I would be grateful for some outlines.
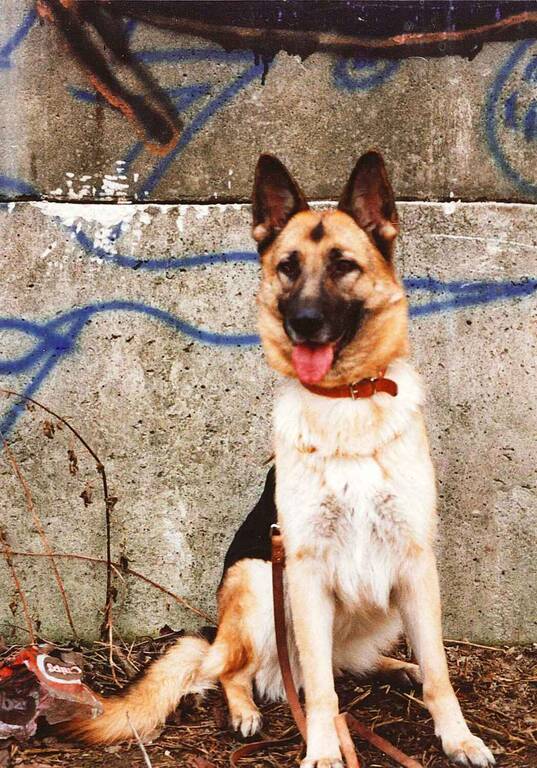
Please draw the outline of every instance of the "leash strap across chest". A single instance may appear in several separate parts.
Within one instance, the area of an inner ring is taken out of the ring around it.
[[[273,602],[276,640],[278,656],[285,690],[293,717],[302,736],[306,741],[306,720],[293,679],[288,650],[283,581],[283,572],[285,564],[285,553],[282,536],[277,525],[271,528]],[[348,713],[341,713],[334,719],[341,748],[348,768],[361,768],[349,730],[370,743],[404,768],[423,768],[422,764],[410,757]]]

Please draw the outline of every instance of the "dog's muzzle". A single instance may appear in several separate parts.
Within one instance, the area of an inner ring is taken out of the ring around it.
[[[285,316],[284,323],[285,331],[294,344],[302,344],[306,343],[317,344],[324,344],[331,341],[331,329],[323,313],[318,308],[309,306],[304,306]]]

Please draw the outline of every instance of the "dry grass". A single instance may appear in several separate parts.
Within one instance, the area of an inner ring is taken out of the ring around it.
[[[475,732],[484,738],[496,754],[499,768],[537,768],[537,647],[491,649],[470,644],[449,644],[447,650],[452,678],[466,716]],[[337,682],[342,709],[351,706],[361,719],[408,754],[420,760],[425,768],[448,768],[433,734],[432,723],[420,700],[420,691],[402,692],[376,682],[362,681],[348,676]],[[187,700],[175,714],[157,739],[147,747],[147,754],[153,768],[180,766],[201,767],[205,758],[219,768],[229,765],[229,754],[241,744],[228,729],[225,702],[221,692],[214,692],[201,702]],[[85,748],[61,741],[50,735],[44,735],[27,745],[10,744],[0,755],[0,766],[18,766],[22,768],[115,768],[142,768],[148,764],[137,743],[98,749]],[[159,655],[174,635],[169,634],[157,639],[143,639],[129,646],[115,646],[116,674],[123,685],[152,659]],[[85,649],[87,682],[98,692],[111,692],[113,688],[107,645],[95,644]],[[301,745],[297,738],[296,743],[241,761],[246,766],[267,766],[286,768],[297,765]],[[264,716],[264,736],[273,738],[288,734],[293,725],[286,704],[270,704],[262,707]],[[391,768],[396,765],[368,745],[357,741],[357,747],[366,768]]]

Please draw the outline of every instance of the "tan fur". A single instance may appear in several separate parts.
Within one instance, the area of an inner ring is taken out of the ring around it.
[[[247,667],[251,667],[255,662],[252,645],[248,636],[244,631],[245,617],[252,611],[252,603],[255,599],[244,573],[244,566],[239,562],[230,568],[219,591],[218,600],[219,629],[214,645],[225,647],[226,651],[225,655],[226,659],[225,665],[220,669],[220,676],[230,677]]]
[[[231,725],[236,730],[241,730],[243,736],[250,736],[258,730],[261,720],[260,712],[254,702],[252,680],[260,661],[255,655],[251,638],[248,629],[248,618],[253,612],[256,597],[252,591],[244,561],[240,561],[229,569],[219,590],[218,599],[219,626],[217,636],[203,669],[217,673],[225,692],[229,708]],[[211,667],[215,662],[219,669]]]
[[[204,639],[195,637],[186,637],[181,639],[158,660],[147,669],[140,680],[129,687],[125,693],[108,698],[99,697],[104,709],[103,714],[94,719],[79,718],[67,722],[58,729],[67,735],[90,744],[109,744],[134,738],[134,728],[143,740],[149,740],[164,723],[167,717],[178,705],[182,697],[189,693],[201,693],[211,687],[214,681],[200,677],[200,668],[210,646]]]
[[[164,724],[167,717],[174,710],[185,695],[193,693],[202,693],[213,687],[216,681],[220,680],[227,697],[232,725],[247,736],[257,731],[261,720],[259,711],[253,700],[252,679],[258,664],[247,628],[255,599],[244,562],[239,562],[229,569],[218,593],[219,625],[217,636],[212,645],[200,637],[183,637],[147,669],[139,680],[128,687],[124,693],[110,697],[99,697],[104,712],[95,719],[76,718],[57,727],[58,732],[89,744],[108,744],[133,739],[135,730],[144,741],[150,740]]]
[[[291,360],[292,345],[283,327],[278,307],[278,299],[284,295],[289,286],[277,270],[278,262],[293,250],[299,251],[301,264],[307,272],[312,293],[318,288],[322,279],[327,291],[337,291],[343,298],[364,300],[368,315],[361,332],[343,349],[334,366],[319,385],[326,387],[332,387],[375,376],[393,359],[408,355],[407,303],[403,288],[393,268],[349,215],[338,210],[322,212],[304,211],[295,215],[262,258],[263,279],[258,296],[260,335],[269,364],[285,376],[295,376]],[[346,258],[355,260],[363,272],[349,274],[334,285],[323,275],[330,251],[334,248],[341,250]],[[317,244],[307,236],[322,219],[325,236]]]
[[[256,178],[254,225],[262,212],[270,236],[262,250],[263,279],[258,296],[260,334],[269,365],[290,379],[298,378],[292,360],[294,330],[288,324],[289,296],[316,303],[322,313],[331,295],[337,307],[360,301],[365,311],[352,339],[341,349],[317,386],[329,388],[384,374],[395,379],[400,391],[396,399],[381,393],[366,401],[335,403],[293,382],[283,386],[275,408],[276,499],[279,523],[284,536],[293,627],[304,677],[307,718],[307,752],[301,768],[341,768],[341,756],[334,719],[338,706],[333,677],[338,665],[359,672],[369,652],[371,666],[384,674],[404,673],[415,679],[423,675],[424,697],[447,756],[462,763],[485,768],[495,762],[490,750],[468,730],[450,682],[442,641],[440,599],[433,544],[436,520],[434,478],[422,414],[420,385],[406,360],[409,352],[407,303],[392,260],[397,221],[393,194],[379,153],[368,153],[358,161],[336,211],[305,211],[301,190],[279,161],[265,156],[260,161]],[[421,670],[377,654],[383,644],[395,638],[389,627],[400,613]],[[330,270],[335,255],[360,266],[342,273]]]

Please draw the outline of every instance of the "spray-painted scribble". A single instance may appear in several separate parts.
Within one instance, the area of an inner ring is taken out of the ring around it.
[[[499,169],[515,187],[531,198],[537,198],[537,165],[534,161],[535,152],[537,147],[537,41],[527,40],[515,46],[496,76],[485,105],[485,129],[488,146]]]
[[[355,59],[341,59],[334,64],[333,71],[333,80],[337,88],[352,91],[366,91],[382,85],[390,79],[399,69],[401,62],[396,60]]]
[[[203,48],[177,47],[166,49],[140,50],[135,55],[136,59],[148,65],[181,64],[181,73],[183,76],[188,65],[203,62],[212,62],[229,66],[231,70],[228,81],[223,87],[204,80],[185,85],[164,89],[185,124],[178,142],[165,156],[152,163],[153,167],[128,192],[136,200],[144,200],[152,193],[172,164],[213,117],[253,81],[263,74],[263,65],[255,63],[252,55],[246,52],[233,52],[227,53],[219,49]],[[125,151],[120,161],[123,174],[129,173],[134,163],[144,153],[144,145],[142,141],[134,141]],[[94,104],[97,98],[94,92],[88,90],[71,88],[70,93],[78,101],[84,104]]]
[[[267,66],[255,61],[253,53],[246,51],[226,52],[217,47],[195,48],[178,44],[166,48],[144,49],[136,50],[136,22],[131,20],[124,28],[128,39],[133,41],[133,61],[148,68],[172,66],[176,69],[178,84],[163,90],[183,122],[183,128],[179,139],[168,153],[156,159],[147,153],[143,142],[139,140],[131,141],[120,160],[122,174],[128,173],[136,161],[144,154],[143,166],[136,175],[137,181],[130,185],[128,196],[140,200],[146,199],[155,189],[162,178],[185,149],[214,116],[229,103],[254,80],[262,76]],[[6,42],[0,46],[0,68],[8,68],[14,65],[13,54],[25,40],[37,17],[32,8],[23,17]],[[25,179],[5,175],[0,175],[0,198],[37,196],[40,192]],[[218,82],[208,81],[205,77],[200,81],[195,65],[206,62],[218,64],[226,68],[225,73],[220,68]],[[68,94],[82,105],[94,105],[97,98],[96,91],[69,86]],[[88,184],[86,190],[82,190],[80,197],[110,197],[111,185],[104,184],[102,189],[92,189]],[[108,175],[113,176],[118,173],[117,162]],[[126,130],[125,135],[129,141],[133,132]]]
[[[25,39],[37,19],[37,15],[34,8],[30,8],[25,14],[22,20],[17,27],[9,36],[5,43],[0,44],[0,69],[9,69],[13,64],[12,56]]]
[[[19,179],[0,174],[0,199],[3,198],[9,199],[11,197],[35,197],[39,194],[35,187],[28,183]]]
[[[129,22],[125,30],[132,47],[135,60],[148,67],[176,67],[180,80],[164,90],[184,123],[178,143],[164,157],[141,163],[146,148],[141,140],[130,141],[111,172],[123,180],[140,162],[140,177],[128,191],[136,199],[147,200],[186,148],[216,115],[263,73],[265,65],[256,62],[249,51],[226,52],[216,47],[190,47],[182,45],[151,49],[136,49],[136,22]],[[226,346],[256,345],[257,335],[249,328],[242,333],[226,334],[195,326],[179,316],[148,302],[136,302],[115,298],[66,310],[53,319],[0,318],[0,332],[23,335],[29,348],[17,357],[0,361],[1,376],[28,376],[25,394],[33,394],[67,355],[83,350],[83,331],[90,319],[98,314],[136,313],[158,321],[177,332],[203,344]],[[537,135],[537,101],[534,97],[537,70],[534,41],[527,41],[516,46],[497,76],[486,105],[487,139],[498,166],[517,186],[529,194],[537,194],[537,184],[519,171],[510,153],[512,141],[533,146]],[[420,317],[507,300],[521,299],[533,295],[537,288],[537,282],[534,278],[515,281],[440,281],[425,277],[406,279],[405,284],[412,301],[411,316]],[[101,240],[98,245],[79,223],[63,227],[88,256],[116,267],[150,273],[238,263],[257,264],[257,255],[249,250],[147,258],[121,252],[121,237],[125,230],[122,222],[111,228],[107,236],[110,248]],[[399,60],[337,59],[331,72],[335,88],[351,92],[369,91],[389,83],[402,65]],[[26,38],[37,17],[31,9],[23,15],[18,26],[0,47],[0,67],[13,67],[14,54]],[[0,197],[37,196],[38,192],[31,183],[6,175],[0,175]],[[96,92],[69,85],[68,93],[82,108],[96,104]],[[196,70],[196,65],[208,62],[221,65],[218,84]],[[19,412],[14,405],[4,416],[0,427],[5,433],[14,427]],[[100,196],[91,189],[87,197]]]
[[[224,334],[209,331],[196,327],[170,312],[141,302],[121,300],[112,300],[91,304],[64,312],[52,320],[43,322],[29,321],[20,318],[0,317],[0,331],[25,335],[34,346],[18,358],[0,360],[0,374],[5,377],[24,374],[29,375],[29,381],[23,391],[24,396],[33,396],[62,359],[73,352],[85,326],[98,314],[124,312],[138,313],[159,322],[177,332],[201,343],[219,346],[234,346],[239,347],[257,344],[259,340],[255,334]],[[12,429],[23,408],[19,403],[10,406],[0,422],[0,432],[6,436]]]
[[[86,325],[98,314],[126,312],[139,314],[160,322],[169,329],[205,345],[244,347],[259,344],[258,336],[251,331],[236,334],[220,333],[195,326],[167,310],[142,302],[115,299],[90,304],[63,312],[52,320],[29,320],[22,318],[0,317],[0,331],[27,337],[22,347],[31,345],[22,355],[0,361],[0,375],[7,377],[24,375],[29,378],[22,394],[33,396],[65,356],[82,351],[82,334]],[[518,281],[440,281],[430,277],[405,279],[405,286],[412,299],[411,316],[418,317],[473,307],[509,299],[519,299],[533,295],[537,290],[537,278]],[[238,262],[256,263],[257,255],[252,252],[226,252],[144,262],[98,248],[84,238],[78,242],[88,254],[122,268],[155,270],[187,269],[210,265],[231,265]],[[9,405],[0,423],[0,432],[7,434],[13,429],[22,410],[20,405]]]

